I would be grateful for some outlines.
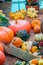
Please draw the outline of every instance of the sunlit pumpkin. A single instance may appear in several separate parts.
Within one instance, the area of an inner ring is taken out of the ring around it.
[[[12,30],[6,27],[0,27],[0,41],[6,43],[7,43],[11,42],[14,36],[14,35]]]
[[[5,55],[1,50],[0,53],[0,65],[3,65],[5,63],[6,59]]]
[[[25,30],[29,33],[31,29],[31,26],[29,22],[25,20],[18,20],[16,21],[11,21],[9,27],[9,28],[13,30],[13,31],[15,35],[18,31],[22,30]]]

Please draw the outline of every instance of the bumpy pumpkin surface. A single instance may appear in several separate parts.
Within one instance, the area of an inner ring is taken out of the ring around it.
[[[17,36],[21,38],[22,40],[27,41],[30,36],[30,35],[26,30],[22,30],[17,32]]]
[[[41,21],[39,20],[34,20],[31,22],[31,26],[33,29],[36,25],[39,26],[41,25]]]
[[[14,36],[13,31],[11,29],[4,27],[0,27],[0,41],[6,43],[7,43],[11,42]]]
[[[18,21],[14,21],[10,22],[9,28],[13,30],[14,34],[16,35],[17,32],[21,30],[25,30],[29,33],[31,29],[31,27],[30,23],[25,20],[16,20]]]
[[[41,29],[41,27],[36,25],[33,30],[34,30],[34,33],[40,33]]]
[[[19,37],[15,37],[13,41],[13,45],[17,47],[21,47],[23,42]]]

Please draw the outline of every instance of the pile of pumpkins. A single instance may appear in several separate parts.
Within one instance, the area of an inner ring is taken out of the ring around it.
[[[26,13],[27,12],[23,9],[19,10],[21,11],[14,12],[10,12],[9,15],[9,17],[14,20],[23,19],[21,20],[25,19]]]
[[[0,42],[5,44],[10,44],[12,42],[13,45],[14,45],[14,47],[21,48],[22,50],[28,51],[30,53],[36,56],[38,55],[38,53],[42,47],[43,45],[43,34],[39,34],[41,32],[41,21],[40,20],[37,20],[36,19],[31,22],[30,24],[29,21],[26,21],[26,20],[18,20],[18,19],[14,19],[14,20],[16,20],[16,21],[11,21],[9,22],[9,19],[5,15],[2,15],[2,11],[0,11]],[[38,34],[35,34],[34,38],[36,42],[29,41],[28,43],[27,40],[30,38],[30,31],[31,31],[31,28],[34,31],[34,33],[38,33]],[[19,11],[23,14],[24,17],[26,15],[26,12],[24,10]],[[17,17],[15,16],[15,13],[13,13],[14,14],[14,16],[10,14],[11,17],[12,19],[12,16],[13,16],[13,19],[14,17]],[[0,49],[2,50],[2,47],[0,47]],[[3,56],[6,56],[4,55],[2,56],[2,57],[0,56],[2,58]],[[1,63],[3,62],[4,63],[5,61],[3,61]],[[2,52],[2,54],[5,54]],[[22,17],[22,15],[21,16]],[[2,25],[2,24],[4,24]],[[4,58],[5,59],[5,57]],[[17,16],[18,17],[18,16]],[[5,23],[5,24],[4,23]],[[43,51],[42,51],[43,52]],[[1,53],[0,53],[1,54]],[[43,53],[42,53],[43,54]],[[1,65],[1,64],[0,64]]]

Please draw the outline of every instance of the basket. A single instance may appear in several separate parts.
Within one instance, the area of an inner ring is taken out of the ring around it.
[[[3,10],[3,13],[6,14],[7,17],[9,17],[9,13],[11,10],[11,2],[3,2],[5,3],[0,3],[0,10]]]

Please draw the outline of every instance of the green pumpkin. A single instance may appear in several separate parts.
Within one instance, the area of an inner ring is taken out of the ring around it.
[[[14,65],[26,65],[26,62],[24,61],[16,61]]]
[[[26,30],[22,30],[20,32],[19,30],[16,34],[18,38],[19,36],[22,40],[27,41],[30,36]]]
[[[9,24],[9,20],[5,15],[4,17],[1,13],[0,15],[0,26],[8,26]]]

